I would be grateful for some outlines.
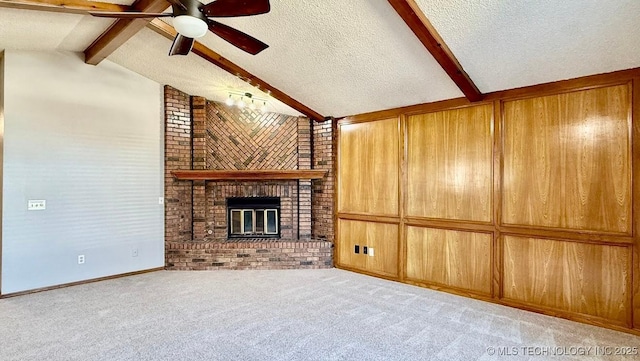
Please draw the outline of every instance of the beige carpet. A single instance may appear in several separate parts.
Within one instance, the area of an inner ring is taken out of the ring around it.
[[[376,360],[639,360],[640,356],[617,357],[596,355],[595,347],[640,347],[640,337],[393,282],[334,269],[325,270],[265,271],[158,272],[0,300],[0,360]],[[589,355],[555,356],[551,354],[584,353]],[[547,355],[531,355],[546,350]]]

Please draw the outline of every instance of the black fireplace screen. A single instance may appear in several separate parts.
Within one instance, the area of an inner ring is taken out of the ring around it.
[[[275,197],[259,197],[237,198],[227,198],[228,222],[228,236],[231,238],[243,238],[247,237],[254,238],[258,237],[263,238],[280,238],[280,199]]]

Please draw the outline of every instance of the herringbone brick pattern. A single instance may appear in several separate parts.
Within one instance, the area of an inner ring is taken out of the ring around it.
[[[207,138],[207,169],[216,169],[238,170],[243,169],[298,169],[298,118],[281,114],[269,113],[264,114],[247,108],[241,109],[214,102],[207,101],[207,122],[206,126]]]

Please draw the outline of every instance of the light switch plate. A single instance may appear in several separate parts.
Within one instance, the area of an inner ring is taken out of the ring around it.
[[[371,257],[375,256],[374,255],[374,248],[370,247],[368,249],[368,255]]]
[[[28,210],[45,210],[46,208],[46,200],[28,200]]]
[[[164,197],[159,197],[158,202],[159,205],[163,205],[164,203]]]

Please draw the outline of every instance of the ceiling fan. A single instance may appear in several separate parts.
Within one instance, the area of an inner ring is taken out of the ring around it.
[[[197,0],[166,0],[172,5],[172,13],[122,12],[90,12],[92,16],[109,18],[132,19],[158,17],[172,17],[174,27],[178,33],[173,42],[169,55],[187,55],[190,51],[196,38],[204,36],[208,30],[245,52],[255,55],[267,48],[268,45],[238,30],[213,20],[208,17],[233,17],[257,15],[270,12],[270,5],[269,0],[216,0],[206,5]]]

